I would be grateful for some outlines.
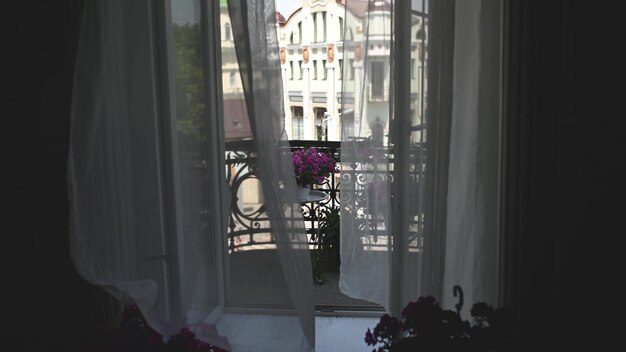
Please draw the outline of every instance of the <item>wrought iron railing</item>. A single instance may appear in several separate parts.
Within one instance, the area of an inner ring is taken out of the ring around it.
[[[231,253],[242,247],[272,245],[274,242],[269,225],[269,220],[262,201],[262,193],[257,182],[258,176],[254,166],[257,161],[257,155],[253,152],[252,141],[226,142],[226,176],[231,192],[231,210],[229,218],[228,247]],[[329,195],[326,200],[319,202],[302,203],[302,213],[307,234],[312,235],[316,233],[320,215],[325,208],[337,208],[339,204],[339,190],[338,173],[334,176],[327,179],[323,184],[315,185],[314,189],[321,191]],[[318,141],[290,141],[290,149],[293,151],[300,148],[313,147],[335,157],[339,161],[339,148],[340,142]]]
[[[391,210],[393,201],[395,169],[395,147],[378,146],[367,139],[361,141],[354,141],[353,148],[341,151],[343,156],[341,178],[342,191],[341,196],[342,216],[350,216],[349,224],[354,228],[350,232],[360,234],[360,239],[364,245],[373,250],[390,246],[390,236],[394,226],[408,226],[408,243],[410,251],[421,251],[423,244],[424,214],[423,189],[425,182],[426,152],[424,143],[411,143],[407,160],[409,164],[408,187],[403,197],[408,197],[409,207],[402,210],[407,212],[408,223],[404,225],[400,224],[391,224],[392,217]],[[378,187],[384,188],[381,192]]]
[[[293,151],[300,148],[312,147],[334,156],[342,166],[341,181],[339,172],[320,185],[315,185],[314,189],[327,193],[329,197],[321,202],[302,203],[302,213],[307,234],[312,235],[316,234],[321,214],[326,208],[336,208],[340,206],[352,214],[363,229],[367,228],[372,237],[364,240],[369,241],[369,246],[387,246],[386,241],[378,241],[377,234],[389,231],[379,229],[377,209],[363,205],[360,201],[364,192],[368,192],[368,185],[374,176],[386,181],[393,180],[393,148],[379,147],[364,148],[360,146],[354,149],[372,154],[364,159],[369,160],[365,166],[363,155],[356,156],[350,155],[351,151],[341,152],[340,142],[322,141],[290,141],[289,148]],[[229,253],[251,246],[272,246],[274,242],[262,198],[255,166],[257,157],[253,150],[253,141],[226,142],[226,176],[231,192],[231,211],[229,216],[228,243]],[[421,188],[424,182],[425,152],[421,145],[413,145],[409,154],[410,169],[410,202],[419,202]],[[413,217],[410,226],[414,247],[421,247],[421,238],[423,226],[423,213],[420,209]],[[378,154],[384,162],[384,167],[377,167],[374,159]],[[340,183],[344,186],[344,193],[340,192]],[[387,206],[382,203],[376,203],[378,207]],[[354,143],[369,143],[365,140]]]

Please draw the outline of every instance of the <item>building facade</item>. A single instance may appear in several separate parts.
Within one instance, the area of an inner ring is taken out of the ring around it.
[[[389,91],[391,75],[390,57],[392,22],[390,7],[386,1],[351,1],[347,10],[342,0],[301,0],[301,6],[286,19],[277,13],[277,21],[284,95],[285,129],[290,139],[341,141],[342,122],[348,136],[356,138],[368,138],[373,135],[389,136]],[[411,103],[413,126],[424,124],[426,75],[425,32],[427,17],[425,13],[414,13],[412,31],[412,63],[410,72],[412,85]],[[422,140],[422,136],[415,135],[414,141]],[[342,98],[346,112],[342,114]]]
[[[340,110],[342,67],[344,61],[342,47],[345,7],[340,1],[330,0],[302,0],[301,7],[295,10],[284,23],[278,23],[278,31],[284,94],[285,124],[289,139],[318,140],[340,140]]]
[[[249,119],[247,114],[243,88],[235,49],[234,38],[228,8],[227,0],[220,0],[220,24],[221,46],[222,89],[223,99],[224,135],[225,141],[240,140],[253,138]]]

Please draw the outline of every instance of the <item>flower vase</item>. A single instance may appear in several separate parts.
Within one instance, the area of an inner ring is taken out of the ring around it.
[[[303,202],[307,201],[310,192],[310,188],[308,186],[304,186],[300,185],[298,191],[298,195],[301,202]]]

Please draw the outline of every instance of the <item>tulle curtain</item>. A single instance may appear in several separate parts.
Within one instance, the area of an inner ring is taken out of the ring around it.
[[[75,70],[68,172],[71,210],[71,251],[77,271],[88,281],[103,288],[125,303],[137,303],[151,325],[166,336],[181,328],[186,318],[180,308],[194,301],[205,306],[196,308],[207,313],[216,303],[209,290],[195,289],[194,284],[202,281],[198,268],[207,267],[205,261],[211,257],[210,250],[198,236],[201,219],[189,219],[189,225],[179,243],[172,242],[170,236],[178,230],[179,224],[167,221],[177,212],[175,201],[167,198],[166,179],[172,175],[165,172],[162,157],[170,147],[161,141],[160,132],[168,124],[162,120],[166,107],[161,102],[165,100],[156,93],[159,88],[156,81],[159,71],[155,58],[152,22],[156,10],[146,3],[121,1],[91,1],[85,3]],[[184,270],[184,278],[174,274],[183,271],[179,258],[190,266]],[[209,195],[197,191],[198,203],[205,201]],[[189,207],[177,210],[188,215]]]
[[[267,301],[272,301],[283,309],[292,310],[292,315],[261,316],[257,328],[241,335],[238,325],[232,325],[234,334],[247,337],[248,341],[241,341],[252,351],[260,350],[267,351],[283,350],[304,351],[314,348],[315,342],[315,331],[312,274],[308,241],[298,198],[288,138],[284,128],[283,93],[276,22],[276,11],[274,0],[228,0],[228,5],[235,45],[237,61],[245,98],[244,107],[252,129],[254,142],[252,153],[258,155],[258,168],[265,210],[269,216],[272,235],[276,247],[265,251],[277,265],[265,267],[263,273],[259,273],[258,268],[262,263],[255,261],[247,263],[245,270],[258,273],[257,280],[263,280],[263,284],[258,287],[247,287],[238,300],[246,305],[258,303],[265,306],[263,298],[259,298],[262,291],[267,293]],[[283,290],[278,295],[268,288]],[[250,316],[242,316],[243,321]],[[232,276],[230,281],[238,279]]]
[[[68,173],[71,210],[71,252],[77,271],[89,282],[103,288],[124,303],[137,303],[150,325],[166,337],[188,324],[206,341],[234,351],[308,351],[314,348],[314,325],[310,258],[288,151],[283,142],[280,76],[273,1],[232,1],[231,9],[245,94],[245,101],[254,136],[253,153],[258,156],[258,171],[275,246],[262,253],[268,260],[241,265],[245,270],[260,269],[259,279],[245,283],[248,305],[235,311],[230,308],[234,296],[231,283],[244,279],[232,265],[243,256],[235,257],[225,249],[230,195],[224,179],[223,127],[216,122],[220,96],[215,84],[217,72],[211,69],[219,52],[213,44],[219,6],[216,2],[199,0],[145,1],[105,0],[85,2],[75,71]],[[207,324],[213,326],[228,342],[206,329]],[[257,301],[265,295],[273,297],[270,305]]]
[[[497,305],[498,162],[500,56],[499,1],[414,1],[410,4],[396,1],[347,0],[345,18],[353,18],[355,37],[344,42],[344,54],[353,65],[345,67],[342,95],[341,226],[341,263],[340,288],[345,294],[377,303],[396,314],[402,306],[421,295],[433,295],[446,307],[450,308],[459,300],[453,294],[453,287],[460,284],[465,294],[465,309],[478,299]],[[411,80],[406,89],[397,83],[405,79]],[[346,39],[351,29],[347,20]]]

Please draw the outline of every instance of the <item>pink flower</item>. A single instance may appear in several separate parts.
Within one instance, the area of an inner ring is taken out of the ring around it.
[[[317,151],[314,147],[306,149],[300,149],[294,152],[292,158],[297,184],[303,186],[309,186],[312,184],[321,184],[334,173],[337,172],[336,161],[333,157],[325,153]]]

